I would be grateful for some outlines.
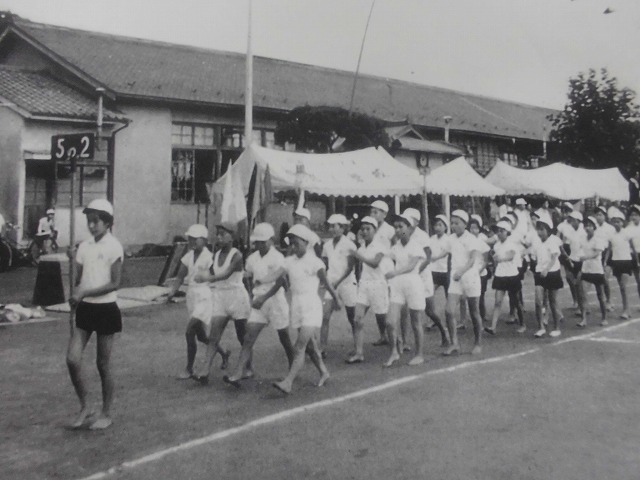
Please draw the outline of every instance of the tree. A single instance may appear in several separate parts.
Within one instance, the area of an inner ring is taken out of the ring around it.
[[[606,69],[602,69],[599,73],[592,69],[587,74],[581,73],[569,81],[568,102],[559,114],[548,116],[552,123],[550,138],[553,152],[572,165],[588,168],[599,168],[618,167],[628,174],[640,169],[640,107],[634,103],[635,93],[627,88],[619,88],[616,77],[611,77]]]
[[[338,107],[320,106],[316,107],[305,106],[292,109],[283,120],[278,122],[275,132],[275,140],[279,145],[287,142],[296,144],[297,148],[302,151],[320,153],[330,153],[339,148],[340,151],[350,151],[373,146],[389,147],[390,140],[384,129],[385,125],[383,121],[374,117],[359,113],[349,114],[348,110]],[[345,141],[339,143],[340,139]]]

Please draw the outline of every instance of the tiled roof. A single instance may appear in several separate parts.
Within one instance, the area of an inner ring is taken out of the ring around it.
[[[131,95],[181,101],[239,105],[244,104],[244,55],[130,38],[33,23],[20,19],[14,19],[16,25],[47,48],[119,95]],[[452,116],[451,129],[511,137],[541,139],[544,133],[543,126],[548,124],[546,117],[552,110],[391,79],[362,75],[358,81],[355,99],[355,109],[391,121],[407,120],[418,125],[430,127],[444,127],[443,116]],[[348,107],[354,73],[261,57],[254,57],[254,106],[286,111],[301,105],[326,105]]]
[[[9,66],[0,65],[0,95],[11,103],[33,115],[62,117],[67,118],[95,120],[97,116],[97,106],[95,101],[83,95],[77,91],[59,82],[44,72],[29,71]],[[105,109],[104,116],[105,120],[118,119],[117,114]]]

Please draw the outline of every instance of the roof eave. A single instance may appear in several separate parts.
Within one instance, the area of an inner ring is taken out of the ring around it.
[[[0,37],[0,43],[8,36],[9,32],[14,34],[51,60],[88,85],[95,89],[100,88],[104,89],[104,95],[112,100],[116,98],[115,92],[106,85],[82,71],[47,47],[16,25],[12,24],[6,29]]]

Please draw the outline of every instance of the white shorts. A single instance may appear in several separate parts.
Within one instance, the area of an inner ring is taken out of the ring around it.
[[[186,296],[186,303],[189,319],[194,318],[200,320],[208,326],[210,325],[213,314],[212,295],[208,285],[202,284],[203,285],[189,286]]]
[[[430,298],[434,296],[435,290],[433,279],[433,275],[430,268],[425,268],[420,275],[423,283],[424,289],[424,298]]]
[[[310,327],[320,328],[322,324],[323,312],[322,301],[317,293],[314,292],[306,294],[293,294],[291,298],[290,315],[291,328]]]
[[[374,314],[378,315],[387,313],[389,308],[389,286],[385,280],[381,280],[377,281],[360,281],[357,291],[357,303],[365,306],[371,308]]]
[[[339,296],[346,307],[354,307],[356,303],[357,299],[357,286],[355,281],[345,280],[339,284],[336,290]],[[329,292],[325,290],[324,300],[333,300]]]
[[[290,319],[289,305],[288,304],[283,291],[279,290],[276,294],[266,300],[260,309],[252,308],[248,319],[248,323],[269,324],[275,329],[278,330],[284,329],[289,327]]]
[[[410,310],[424,310],[426,305],[425,299],[423,282],[419,275],[414,273],[408,273],[392,278],[389,283],[390,287],[390,302],[396,304],[407,305]]]
[[[454,281],[452,274],[450,278],[450,283],[448,291],[449,294],[462,295],[468,298],[478,298],[481,294],[481,279],[478,271],[474,271],[472,270],[465,273],[459,281]]]
[[[251,310],[250,298],[248,293],[244,287],[239,287],[235,288],[231,288],[219,289],[215,288],[211,289],[212,295],[213,317],[227,317],[235,320],[248,318]]]

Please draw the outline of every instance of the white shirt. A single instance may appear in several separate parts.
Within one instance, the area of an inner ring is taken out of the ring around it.
[[[253,293],[255,296],[262,295],[271,289],[276,281],[264,282],[264,279],[271,277],[276,272],[284,267],[285,257],[272,245],[263,257],[259,251],[253,252],[246,260],[245,270],[249,276],[253,278],[254,282]],[[255,282],[259,282],[259,285],[255,285]]]
[[[379,226],[374,237],[374,241],[378,241],[387,248],[390,248],[392,240],[395,235],[395,229],[387,222],[383,221]]]
[[[559,256],[561,252],[560,248],[563,242],[555,235],[551,235],[543,242],[540,240],[533,244],[533,251],[537,259],[536,272],[542,272],[551,260],[553,255],[557,254],[554,262],[552,266],[548,271],[553,272],[560,270]]]
[[[514,230],[520,233],[524,237],[531,226],[531,219],[530,214],[528,210],[520,210],[517,208],[513,210],[518,220]]]
[[[454,274],[466,265],[475,252],[482,251],[483,248],[480,240],[479,240],[469,232],[465,230],[465,231],[460,237],[453,233],[450,236],[451,272]]]
[[[411,259],[418,258],[419,260],[414,267],[409,273],[419,274],[420,265],[426,257],[426,255],[421,245],[411,237],[405,246],[401,241],[397,241],[391,248],[391,257],[395,263],[395,271],[405,270],[411,264]]]
[[[562,221],[557,227],[558,236],[559,236],[565,244],[568,243],[567,235],[571,235],[571,231],[575,231],[575,229],[571,226],[567,220]],[[584,232],[584,228],[581,222],[578,228],[578,232]]]
[[[602,225],[598,226],[597,227],[594,235],[604,240],[608,244],[611,238],[616,232],[615,227],[609,223],[605,221]]]
[[[566,229],[564,235],[564,243],[569,245],[570,249],[570,253],[569,258],[573,261],[580,261],[580,259],[583,255],[583,246],[586,240],[586,231],[582,228],[578,228],[577,230],[570,226],[570,228]],[[582,224],[579,225],[582,227]]]
[[[514,255],[511,261],[500,261],[496,263],[495,276],[498,277],[510,277],[517,276],[519,273],[520,259],[517,254],[518,250],[518,246],[508,237],[503,243],[499,239],[493,246],[493,250],[497,257],[502,258],[506,256],[512,251]]]
[[[364,262],[362,262],[362,270],[360,278],[360,282],[379,281],[386,281],[384,267],[383,269],[382,260],[375,269]],[[361,256],[371,261],[375,259],[377,255],[381,253],[385,255],[389,253],[387,249],[379,242],[374,240],[368,245],[364,245],[359,248],[358,251]]]
[[[334,244],[334,240],[330,239],[324,243],[321,256],[327,258],[328,262],[328,266],[327,277],[330,282],[334,283],[344,275],[348,268],[349,263],[349,259],[357,249],[357,245],[353,242],[343,235],[338,240],[337,244]],[[355,274],[353,268],[349,275],[342,282],[346,284],[355,282]]]
[[[48,217],[44,217],[39,220],[37,234],[39,236],[48,235],[52,235],[55,228],[55,221],[53,220],[49,221]]]
[[[625,229],[621,229],[620,232],[616,232],[610,239],[611,253],[611,260],[617,261],[622,260],[632,260],[632,252],[630,242],[632,238],[629,230]]]
[[[0,235],[2,234],[4,227],[6,224],[5,220],[2,214],[0,214]]]
[[[625,229],[628,231],[634,246],[636,252],[640,252],[640,225],[636,225],[632,222],[630,222]]]
[[[227,273],[231,267],[232,260],[237,255],[241,255],[238,249],[232,246],[221,266],[219,262],[222,250],[218,250],[215,254],[213,260],[213,273],[216,275],[223,275]],[[209,283],[212,289],[230,289],[244,287],[243,281],[243,272],[241,271],[234,271],[227,279]]]
[[[76,262],[82,266],[82,273],[80,281],[80,288],[85,290],[103,287],[111,282],[111,268],[114,263],[119,260],[123,260],[124,256],[123,248],[119,241],[108,231],[97,243],[93,237],[88,240],[83,241],[78,248],[76,256]],[[113,291],[106,294],[94,297],[85,297],[83,301],[89,303],[112,303],[117,301],[117,292]]]
[[[302,258],[298,257],[296,254],[285,258],[283,266],[289,277],[290,288],[293,295],[318,294],[319,282],[318,271],[326,269],[321,259],[317,257],[310,247]]]
[[[443,234],[440,238],[435,234],[431,236],[431,245],[432,257],[438,257],[450,251],[450,236],[447,234]],[[434,261],[430,265],[431,272],[448,273],[448,256],[446,255]]]
[[[592,274],[604,274],[604,270],[602,262],[602,253],[607,246],[606,241],[602,238],[599,237],[594,234],[591,239],[585,238],[582,248],[585,256],[590,257],[596,254],[598,255],[594,258],[584,260],[582,266],[582,272]]]
[[[199,284],[194,281],[195,276],[200,273],[209,274],[209,270],[213,263],[213,256],[210,250],[205,246],[197,258],[194,263],[195,251],[191,250],[184,255],[181,260],[181,263],[187,267],[187,275],[185,278],[185,283],[189,286],[205,285],[208,288],[206,283]]]

